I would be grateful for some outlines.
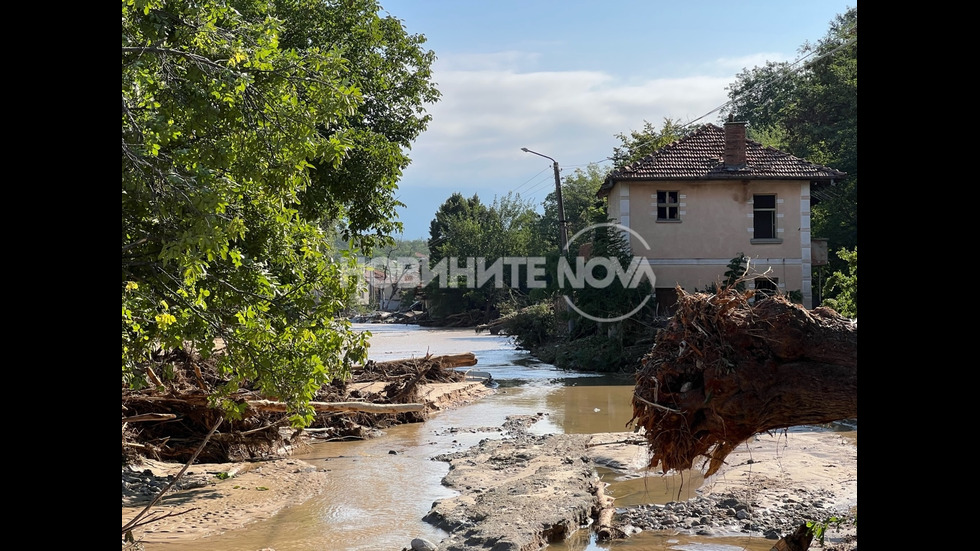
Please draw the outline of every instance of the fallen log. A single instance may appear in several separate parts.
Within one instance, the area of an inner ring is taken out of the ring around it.
[[[310,402],[309,405],[317,412],[357,412],[390,414],[425,411],[425,404],[415,403],[379,404],[363,402]],[[251,400],[246,402],[248,406],[259,411],[274,412],[288,412],[288,405],[282,402],[266,400]]]
[[[478,360],[473,352],[433,356],[433,355],[380,362],[370,361],[352,371],[349,377],[335,379],[319,388],[309,404],[314,415],[306,430],[320,429],[331,438],[363,437],[371,431],[398,424],[423,421],[433,408],[421,395],[425,385],[465,381],[466,375],[460,368],[476,365]],[[212,394],[200,387],[219,388],[224,382],[212,362],[179,351],[170,359],[175,372],[165,381],[140,390],[123,387],[123,454],[130,457],[128,442],[152,445],[152,454],[155,459],[183,461],[221,410],[215,406]],[[288,422],[289,407],[272,396],[264,395],[247,382],[240,385],[240,390],[224,398],[241,408],[239,419],[230,419],[202,453],[202,462],[224,462],[268,455],[279,455],[290,445],[280,428]],[[137,421],[140,429],[132,428]]]
[[[411,365],[414,369],[423,364],[429,364],[436,365],[444,369],[472,366],[477,364],[477,359],[474,353],[470,352],[436,356],[428,355],[422,358],[403,359],[378,362],[372,362],[371,364],[374,368],[381,369],[386,369],[397,366]]]
[[[152,421],[156,422],[176,419],[177,415],[168,413],[148,413],[145,414],[122,418],[122,423],[148,422]]]
[[[500,330],[500,327],[504,325],[508,320],[504,318],[500,318],[484,324],[477,325],[475,328],[475,332],[478,334],[488,330],[494,335],[498,334]]]
[[[828,308],[806,309],[778,295],[751,303],[753,293],[728,289],[715,294],[688,294],[678,288],[677,310],[642,361],[636,376],[632,422],[645,429],[652,456],[649,467],[661,467],[662,471],[690,469],[699,457],[707,462],[706,478],[719,470],[728,454],[755,434],[789,427],[857,418],[857,324]]]
[[[605,495],[604,490],[604,483],[599,481],[596,491],[596,511],[595,515],[596,521],[596,533],[599,541],[606,541],[612,539],[617,533],[613,525],[613,521],[615,510],[614,504],[615,498]]]

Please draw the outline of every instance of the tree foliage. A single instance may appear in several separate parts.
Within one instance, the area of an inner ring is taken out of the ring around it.
[[[288,23],[280,39],[281,47],[301,51],[320,45],[331,45],[346,62],[346,77],[360,92],[363,99],[352,111],[341,114],[337,127],[343,128],[352,145],[340,166],[322,166],[315,161],[311,184],[300,195],[300,212],[309,219],[328,219],[335,222],[343,239],[352,239],[368,254],[373,246],[387,244],[391,235],[401,232],[402,226],[397,220],[396,209],[404,205],[395,198],[398,181],[410,161],[407,152],[413,142],[426,127],[431,117],[424,112],[425,105],[437,101],[440,95],[431,80],[431,66],[435,59],[434,52],[424,49],[424,36],[407,34],[400,21],[393,16],[381,17],[377,13],[382,9],[376,0],[346,0],[342,2],[318,0],[273,0],[275,12]]]
[[[434,218],[430,223],[430,235],[428,242],[430,264],[435,264],[445,256],[444,252],[451,246],[448,242],[454,229],[459,220],[479,219],[485,217],[486,209],[476,194],[470,198],[465,198],[458,192],[452,194],[437,210]]]
[[[613,277],[606,287],[587,285],[580,289],[570,288],[562,289],[560,293],[568,296],[578,309],[597,319],[613,319],[633,311],[650,298],[653,289],[650,280],[645,278],[636,286],[632,286],[618,277]],[[581,234],[574,245],[587,244],[586,250],[582,251],[587,258],[606,258],[618,263],[624,273],[629,273],[629,268],[634,259],[633,251],[625,233],[615,226],[601,225],[607,222],[604,214],[598,212],[593,220],[595,227]],[[646,307],[627,319],[613,323],[593,321],[570,310],[566,315],[573,319],[574,329],[570,335],[573,339],[592,335],[611,336],[603,333],[612,330],[621,344],[624,337],[632,337],[635,330],[645,331],[644,321],[650,309]],[[597,266],[590,272],[599,281],[609,276],[607,267]],[[569,264],[574,263],[578,246],[568,256]]]
[[[339,221],[350,236],[385,237],[391,229],[392,193],[411,138],[427,124],[420,105],[436,97],[425,82],[431,54],[421,50],[422,38],[407,35],[395,19],[380,20],[373,2],[266,2],[258,0],[123,0],[122,5],[122,363],[124,385],[146,385],[145,370],[164,367],[172,350],[191,350],[213,360],[230,381],[214,397],[229,397],[244,383],[289,404],[294,424],[307,424],[313,415],[308,402],[322,383],[343,375],[365,356],[365,338],[336,318],[356,292],[349,260],[334,254],[326,227]],[[389,75],[421,72],[416,91],[385,95],[388,86],[402,86]],[[351,60],[375,59],[375,66],[354,65]],[[237,406],[227,399],[223,403],[233,415]],[[341,193],[346,181],[356,190]],[[393,102],[381,110],[374,103]]]
[[[596,195],[606,176],[606,172],[595,163],[587,165],[585,170],[577,169],[570,175],[562,179],[562,194],[563,206],[566,222],[566,231],[569,238],[593,223],[599,213],[604,215],[606,211],[605,201],[598,199]],[[539,232],[543,247],[557,251],[559,247],[559,225],[557,191],[548,194],[544,200]]]
[[[496,197],[491,205],[484,205],[476,194],[468,199],[455,192],[439,208],[430,224],[429,262],[432,267],[445,258],[450,262],[458,262],[461,268],[469,257],[488,266],[505,257],[527,257],[539,254],[541,245],[537,231],[539,218],[532,205],[516,194],[510,193],[502,197]],[[429,295],[433,302],[432,307],[435,316],[444,316],[476,309],[489,313],[498,310],[502,302],[512,297],[514,293],[526,295],[528,288],[525,268],[519,268],[516,279],[509,268],[503,270],[502,282],[492,281],[478,287],[471,281],[457,285],[458,282],[432,281],[429,286]]]
[[[744,291],[746,286],[743,278],[746,274],[749,260],[743,252],[740,252],[730,260],[724,273],[724,279],[718,283],[712,282],[705,286],[702,292],[713,294],[732,288],[738,291]]]
[[[739,120],[749,120],[752,138],[812,162],[832,167],[848,173],[848,178],[832,187],[815,190],[812,213],[813,235],[829,238],[831,250],[854,248],[857,242],[857,8],[852,8],[832,20],[827,35],[815,44],[805,44],[799,49],[805,64],[798,65],[782,62],[769,62],[764,66],[742,71],[728,90],[731,101],[728,110]],[[840,270],[844,266],[835,260],[834,267]]]
[[[633,130],[628,135],[621,133],[616,135],[621,144],[613,149],[612,159],[616,167],[625,166],[639,160],[653,152],[683,137],[689,131],[680,121],[665,117],[661,129],[657,130],[656,126],[648,121],[644,121],[643,129],[639,131]]]
[[[847,268],[843,271],[835,271],[827,281],[827,285],[830,290],[835,292],[835,296],[824,300],[822,304],[832,308],[842,315],[852,318],[857,318],[857,246],[852,250],[842,249],[836,252],[839,258],[847,263]]]

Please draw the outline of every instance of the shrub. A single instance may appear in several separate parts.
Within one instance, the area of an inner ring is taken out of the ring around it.
[[[518,348],[527,350],[553,340],[557,335],[557,318],[551,304],[547,302],[540,302],[505,315],[501,318],[504,331],[514,339],[515,344]]]
[[[847,274],[837,270],[827,279],[827,293],[835,293],[833,297],[824,300],[822,305],[832,308],[842,315],[852,318],[857,318],[857,246],[853,250],[841,249],[837,251],[837,256],[848,264]]]

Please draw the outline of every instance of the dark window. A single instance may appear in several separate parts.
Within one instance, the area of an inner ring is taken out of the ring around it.
[[[753,195],[754,239],[774,239],[777,237],[776,226],[776,195]]]
[[[774,278],[765,278],[759,277],[754,280],[755,293],[754,298],[758,301],[778,294],[778,279]]]
[[[678,294],[676,288],[671,287],[669,288],[655,288],[656,315],[661,316],[670,316],[676,313]]]
[[[657,191],[657,220],[679,220],[679,203],[678,199],[679,191]]]

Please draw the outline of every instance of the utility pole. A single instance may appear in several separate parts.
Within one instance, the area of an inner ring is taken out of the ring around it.
[[[566,252],[567,244],[567,231],[560,180],[560,173],[559,164],[555,159],[524,147],[520,149],[525,152],[534,154],[548,159],[552,161],[553,165],[558,210],[559,238],[562,253]]]
[[[562,196],[559,165],[555,159],[524,147],[522,151],[540,156],[551,160],[553,164],[558,212],[560,251],[560,255],[567,254],[567,249],[568,245],[567,240],[567,229]],[[573,333],[574,323],[573,318],[569,318],[567,322],[567,330],[569,335]],[[565,311],[565,303],[559,302],[556,306],[556,311]],[[563,296],[565,301],[569,300],[567,296]]]

